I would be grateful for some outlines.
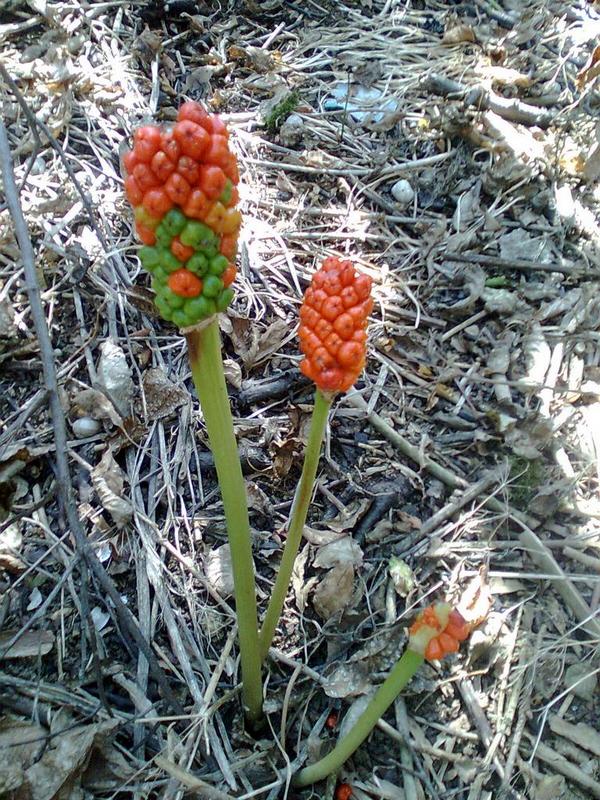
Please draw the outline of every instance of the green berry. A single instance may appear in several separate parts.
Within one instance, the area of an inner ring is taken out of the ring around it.
[[[159,266],[153,272],[153,279],[160,285],[166,284],[168,278],[168,274],[163,268]]]
[[[222,274],[227,267],[229,263],[227,258],[223,255],[219,255],[211,258],[208,270],[209,274],[214,275],[218,277]]]
[[[157,295],[155,299],[155,304],[161,316],[168,321],[171,321],[172,317],[172,311],[170,307],[164,298],[159,295]]]
[[[174,324],[181,328],[190,326],[193,322],[188,317],[184,310],[175,310],[172,316],[172,320]]]
[[[233,288],[229,287],[222,290],[216,300],[216,307],[218,311],[225,311],[229,305],[233,298],[235,294]]]
[[[165,215],[161,223],[161,224],[172,237],[177,236],[185,227],[187,222],[187,218],[180,210],[173,208]]]
[[[225,185],[225,187],[218,199],[222,204],[226,206],[230,202],[233,188],[232,182],[228,179]]]
[[[201,253],[197,253],[190,258],[186,264],[186,268],[200,277],[204,277],[204,276],[208,270],[208,262],[205,256]]]
[[[214,313],[214,302],[202,296],[197,297],[187,300],[184,306],[184,310],[190,320],[194,320],[191,324],[204,319]]]
[[[169,289],[168,286],[163,286],[158,291],[157,295],[163,298],[163,299],[169,306],[172,310],[177,309],[181,309],[186,299],[176,294]]]
[[[157,248],[150,246],[142,246],[138,252],[138,256],[144,269],[151,272],[159,265],[159,252]]]
[[[170,273],[174,272],[182,267],[182,263],[176,258],[170,250],[166,249],[162,249],[160,253],[160,265],[165,272]]]
[[[218,244],[204,244],[200,249],[203,255],[209,260],[215,257],[219,254]]]
[[[208,298],[213,299],[217,297],[223,288],[223,283],[220,279],[213,275],[209,275],[204,279],[203,288],[203,295]]]
[[[180,236],[180,240],[184,245],[193,247],[197,249],[202,249],[205,244],[212,244],[216,238],[214,234],[209,227],[198,221],[188,221]]]
[[[156,240],[156,244],[162,248],[169,248],[173,239],[173,235],[169,232],[167,228],[162,221],[157,227],[155,231]]]

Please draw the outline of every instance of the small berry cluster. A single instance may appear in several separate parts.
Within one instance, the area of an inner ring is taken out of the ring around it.
[[[123,158],[126,194],[134,210],[137,234],[143,244],[139,254],[143,267],[153,275],[152,285],[156,293],[156,306],[163,317],[181,327],[191,326],[228,306],[234,294],[230,286],[237,274],[233,263],[237,250],[237,240],[241,223],[241,214],[235,207],[239,199],[237,188],[239,177],[235,155],[229,150],[227,129],[218,116],[209,114],[196,102],[186,102],[180,107],[175,125],[170,129],[148,124],[134,131],[134,146]]]
[[[355,383],[365,364],[367,318],[373,307],[371,296],[371,280],[367,275],[357,273],[351,262],[331,257],[325,260],[320,268],[313,276],[310,286],[306,291],[300,313],[299,337],[301,349],[305,357],[300,365],[302,372],[314,382],[324,392],[345,392]]]
[[[457,652],[459,648],[459,643],[468,638],[470,631],[470,627],[459,612],[446,603],[438,603],[423,610],[409,629],[409,648],[422,655],[429,660],[438,660],[449,654]]]

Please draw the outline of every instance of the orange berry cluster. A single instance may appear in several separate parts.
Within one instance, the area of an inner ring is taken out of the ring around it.
[[[306,291],[300,313],[299,339],[301,349],[305,357],[300,364],[300,370],[324,392],[346,392],[356,381],[365,365],[367,318],[372,309],[371,280],[367,275],[357,273],[350,261],[328,257],[314,275],[310,285]]]
[[[429,660],[438,660],[449,654],[457,652],[459,648],[459,643],[469,637],[470,627],[458,611],[445,603],[438,603],[423,610],[409,629],[409,649],[419,653]]]
[[[237,241],[242,219],[240,213],[235,207],[239,200],[237,187],[239,176],[235,155],[229,149],[227,128],[218,116],[209,114],[196,102],[186,102],[180,107],[175,125],[171,127],[148,125],[138,128],[133,135],[134,147],[123,156],[126,195],[134,210],[137,235],[144,245],[139,252],[142,265],[152,274],[157,306],[162,316],[182,327],[189,326],[227,307],[233,296],[233,290],[229,288],[237,273],[233,264],[237,250]]]

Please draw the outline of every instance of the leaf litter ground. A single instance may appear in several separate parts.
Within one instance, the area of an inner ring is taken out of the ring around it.
[[[37,271],[69,433],[68,451],[76,509],[96,555],[155,655],[182,713],[174,711],[98,580],[83,569],[79,549],[60,513],[53,432],[19,254],[7,209],[0,215],[0,649],[1,747],[0,795],[63,797],[289,797],[290,768],[328,748],[399,654],[412,610],[430,598],[492,592],[493,609],[465,652],[453,662],[423,670],[342,773],[358,798],[599,797],[598,693],[600,371],[597,284],[600,267],[597,41],[600,19],[594,4],[518,3],[366,2],[357,4],[242,2],[219,8],[203,3],[74,3],[14,3],[0,18],[2,102],[22,205],[35,251]],[[125,136],[144,119],[170,120],[182,95],[203,100],[227,119],[243,170],[244,225],[238,298],[223,324],[227,373],[251,509],[260,604],[264,608],[276,568],[306,436],[312,390],[299,373],[295,331],[300,296],[316,264],[327,254],[352,258],[377,284],[367,371],[355,391],[335,404],[305,539],[267,673],[268,731],[256,742],[240,725],[230,572],[221,505],[181,337],[155,317],[145,275],[140,272],[119,176],[119,150]],[[299,796],[333,797],[334,784]]]

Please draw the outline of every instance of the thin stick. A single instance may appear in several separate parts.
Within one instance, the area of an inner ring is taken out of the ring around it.
[[[297,555],[311,498],[320,456],[321,445],[332,400],[317,389],[302,473],[293,508],[287,537],[280,565],[264,621],[259,635],[261,658],[266,658],[284,604],[288,589],[295,559]]]
[[[136,622],[134,616],[124,604],[118,591],[90,545],[77,512],[77,504],[73,498],[71,477],[67,456],[68,451],[65,419],[60,400],[52,346],[37,281],[34,251],[18,197],[6,127],[0,119],[0,160],[6,200],[12,219],[23,262],[26,287],[35,329],[39,344],[45,385],[48,396],[54,434],[57,484],[61,510],[74,537],[78,551],[83,556],[104,592],[110,599],[121,624],[148,660],[151,670],[171,708],[178,714],[183,713],[183,708],[173,695],[166,677],[149,645]]]
[[[261,661],[258,640],[257,612],[251,539],[246,493],[224,375],[218,321],[216,316],[205,328],[190,331],[186,335],[193,378],[203,412],[222,496],[231,553],[238,624],[242,679],[242,696],[246,721],[256,727],[262,720],[262,698]]]

